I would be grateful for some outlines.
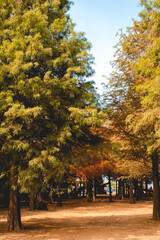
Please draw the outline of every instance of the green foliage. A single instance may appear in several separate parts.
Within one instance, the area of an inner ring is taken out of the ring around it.
[[[39,179],[37,169],[46,180],[46,172],[49,167],[57,171],[61,172],[57,165],[61,165],[63,159],[66,158],[74,139],[83,135],[84,125],[88,128],[97,122],[100,123],[99,116],[102,114],[97,112],[97,95],[92,81],[85,81],[86,77],[92,76],[94,72],[91,66],[93,62],[93,58],[89,52],[91,45],[87,40],[84,33],[75,33],[74,26],[67,12],[69,10],[71,2],[67,0],[60,1],[46,0],[41,1],[33,0],[28,1],[14,0],[5,0],[0,2],[0,110],[0,146],[2,158],[1,164],[5,170],[9,170],[11,162],[22,171],[20,179],[26,179],[26,183],[31,187]],[[77,122],[80,113],[86,112],[90,113],[82,120],[84,113]],[[51,174],[54,175],[56,171],[53,171],[47,179],[51,178]],[[25,170],[30,162],[29,169]]]

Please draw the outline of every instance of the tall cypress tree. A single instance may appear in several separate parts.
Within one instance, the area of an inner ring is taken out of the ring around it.
[[[159,11],[160,5],[158,0],[149,1],[141,0],[141,4],[145,9],[139,13],[140,19],[133,22],[133,27],[127,28],[126,33],[121,33],[119,42],[117,45],[117,50],[116,54],[117,58],[113,63],[115,70],[110,78],[107,99],[111,110],[109,113],[116,131],[121,138],[129,144],[129,151],[127,150],[125,155],[127,155],[132,159],[143,159],[151,162],[153,170],[154,194],[153,215],[153,219],[160,220],[159,184],[158,173],[159,142],[159,71],[159,32],[160,16]]]
[[[0,136],[1,158],[1,166],[3,166],[3,171],[8,171],[10,181],[10,197],[8,221],[8,230],[19,230],[21,227],[20,208],[18,202],[18,172],[20,168],[25,169],[29,161],[42,167],[44,161],[46,160],[52,164],[56,161],[57,157],[66,152],[65,144],[71,142],[72,137],[76,138],[76,132],[79,131],[78,123],[74,124],[73,120],[82,108],[84,116],[86,106],[96,107],[94,103],[96,98],[92,82],[86,82],[85,78],[91,76],[93,73],[91,66],[93,59],[89,52],[91,45],[87,41],[83,33],[75,33],[74,26],[67,12],[70,7],[70,1],[66,0],[1,0],[0,3]],[[88,107],[86,111],[86,116],[90,115]],[[93,121],[87,125],[92,125]]]
[[[141,14],[143,24],[145,18],[147,21],[148,35],[146,39],[148,43],[145,49],[141,55],[135,63],[135,72],[137,80],[136,89],[139,94],[140,94],[141,106],[133,115],[129,116],[129,125],[133,132],[137,135],[144,131],[145,134],[145,140],[144,140],[147,150],[147,152],[152,162],[153,179],[154,191],[153,197],[154,201],[153,208],[153,220],[160,220],[160,212],[159,189],[159,159],[160,137],[160,100],[160,77],[159,79],[160,71],[160,39],[159,35],[160,25],[160,5],[159,1],[155,0],[153,1],[142,1],[142,3],[145,7],[144,11]]]

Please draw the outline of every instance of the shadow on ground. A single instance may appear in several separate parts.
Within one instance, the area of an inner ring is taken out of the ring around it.
[[[26,209],[22,209],[22,217],[24,229],[19,233],[6,233],[7,227],[6,221],[0,220],[0,239],[9,240],[29,240],[33,238],[36,240],[40,240],[44,239],[49,240],[121,240],[130,240],[128,239],[137,240],[152,240],[150,239],[160,240],[160,223],[152,220],[152,203],[138,203],[130,205],[129,203],[123,202],[115,202],[111,203],[105,202],[99,200],[94,203],[88,203],[82,200],[67,201],[62,208],[50,206],[49,211],[38,211],[30,212]]]

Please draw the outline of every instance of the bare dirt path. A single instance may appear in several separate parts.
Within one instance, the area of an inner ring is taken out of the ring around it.
[[[110,203],[105,199],[97,199],[96,202],[89,203],[84,199],[79,200],[67,200],[62,207],[57,207],[54,205],[50,205],[48,211],[39,211],[37,210],[32,212],[28,211],[28,208],[22,208],[22,221],[24,229],[19,233],[6,233],[7,227],[7,210],[0,210],[0,240],[73,240],[132,240],[160,240],[160,223],[152,220],[152,202],[138,202],[134,204],[129,204],[129,202],[117,201]]]

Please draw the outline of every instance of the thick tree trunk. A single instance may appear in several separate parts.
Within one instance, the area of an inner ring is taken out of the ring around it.
[[[153,180],[153,220],[160,220],[160,209],[159,192],[159,185],[158,168],[158,153],[156,152],[151,156],[152,158],[152,164]]]
[[[31,190],[30,195],[30,208],[29,206],[30,211],[33,211],[35,209],[34,202],[34,191]]]
[[[130,203],[133,204],[134,203],[133,190],[133,178],[130,178]]]
[[[108,174],[109,184],[109,202],[112,202],[112,194],[111,187],[111,183],[110,170]]]
[[[22,228],[21,222],[20,207],[19,190],[18,192],[17,180],[18,176],[17,175],[17,167],[15,166],[14,165],[12,161],[12,166],[10,172],[10,196],[9,203],[8,220],[8,231],[20,231]]]

